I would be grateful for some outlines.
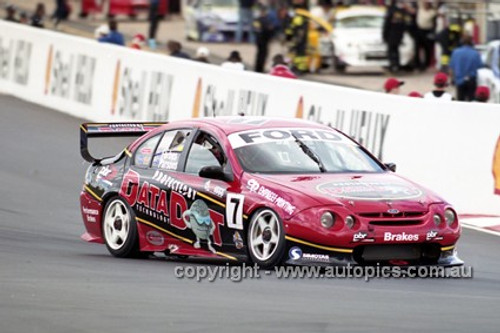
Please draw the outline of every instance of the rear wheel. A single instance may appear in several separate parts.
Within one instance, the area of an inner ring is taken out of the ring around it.
[[[278,215],[270,209],[266,208],[258,211],[254,214],[250,222],[247,235],[247,243],[250,256],[253,262],[263,268],[271,268],[280,263],[283,257],[285,246],[285,241],[283,225]]]
[[[115,197],[107,202],[104,212],[103,225],[103,233],[107,249],[113,256],[122,258],[135,256],[139,253],[138,248],[138,236],[135,216],[127,203],[122,199],[118,197]]]

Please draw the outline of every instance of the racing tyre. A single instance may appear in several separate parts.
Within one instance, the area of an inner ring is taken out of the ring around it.
[[[103,233],[106,246],[108,250],[113,256],[122,258],[131,257],[136,257],[139,255],[138,244],[138,234],[135,216],[127,203],[122,199],[118,197],[114,197],[106,204],[103,216]]]
[[[280,263],[283,257],[285,246],[285,235],[282,221],[276,213],[270,209],[260,209],[253,215],[248,228],[247,237],[247,241],[249,254],[253,262],[262,268],[269,269]]]

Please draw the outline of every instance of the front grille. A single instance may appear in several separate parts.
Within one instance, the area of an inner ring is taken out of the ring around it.
[[[388,262],[392,260],[405,260],[414,263],[431,264],[436,263],[440,255],[440,244],[428,243],[426,244],[405,244],[383,245],[365,245],[356,247],[353,254],[356,261],[361,264],[364,264],[376,262]]]
[[[409,226],[418,225],[423,223],[423,220],[398,220],[394,219],[396,220],[384,220],[370,221],[369,223],[370,225],[379,226]]]
[[[421,212],[400,212],[396,214],[391,214],[387,212],[374,212],[362,213],[358,214],[359,216],[369,218],[416,218],[424,216],[427,212],[423,212],[419,211]]]

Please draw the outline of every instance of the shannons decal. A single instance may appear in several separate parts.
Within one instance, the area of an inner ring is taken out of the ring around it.
[[[355,181],[351,182],[330,182],[321,184],[317,186],[318,192],[329,196],[349,199],[372,200],[399,200],[410,199],[420,197],[423,193],[420,189],[403,183],[370,182],[364,182]]]
[[[245,146],[262,143],[286,141],[292,141],[297,138],[301,140],[330,141],[339,142],[347,144],[354,144],[353,142],[342,135],[332,130],[311,129],[297,128],[274,128],[272,129],[252,130],[234,133],[228,137],[233,149],[236,149]]]

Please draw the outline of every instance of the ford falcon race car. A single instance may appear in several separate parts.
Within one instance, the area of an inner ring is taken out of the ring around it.
[[[454,208],[437,195],[394,173],[395,165],[384,165],[350,137],[328,126],[300,120],[245,117],[223,117],[175,121],[165,124],[139,123],[81,124],[81,155],[91,164],[86,173],[84,186],[80,196],[81,210],[86,230],[82,237],[85,241],[105,244],[110,253],[117,257],[128,257],[163,251],[167,255],[218,258],[234,261],[250,261],[266,268],[284,263],[317,265],[434,264],[450,266],[464,264],[456,255],[456,244],[462,231]],[[88,138],[143,135],[114,157],[98,159],[89,153]]]

